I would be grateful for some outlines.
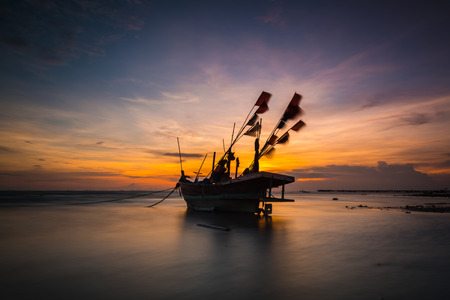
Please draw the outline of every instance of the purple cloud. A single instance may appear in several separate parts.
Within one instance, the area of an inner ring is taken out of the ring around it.
[[[379,161],[377,166],[332,165],[293,170],[292,174],[298,179],[302,179],[302,185],[307,186],[315,186],[316,188],[333,189],[430,189],[441,188],[450,182],[442,182],[427,174],[416,170],[413,164],[389,164],[383,161]],[[324,180],[307,182],[311,178]]]

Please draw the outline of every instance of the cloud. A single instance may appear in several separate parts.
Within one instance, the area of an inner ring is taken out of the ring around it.
[[[450,160],[446,160],[444,161],[443,161],[435,163],[428,164],[424,164],[422,165],[431,166],[439,169],[446,168],[450,168]]]
[[[68,172],[39,168],[35,168],[27,171],[18,171],[0,172],[0,189],[7,190],[83,190],[87,189],[106,190],[112,190],[123,189],[123,185],[130,182],[131,178],[142,183],[141,189],[148,189],[150,184],[155,181],[169,184],[178,181],[178,177],[174,175],[160,174],[153,176],[126,175],[119,171],[78,171]]]
[[[281,27],[285,27],[287,24],[286,18],[283,14],[283,9],[280,5],[275,7],[271,7],[268,12],[265,15],[255,18],[263,21],[263,23]]]
[[[381,119],[390,121],[391,123],[388,127],[383,130],[386,130],[391,129],[396,127],[405,126],[418,126],[429,123],[432,121],[431,115],[430,117],[429,114],[421,113],[407,113],[405,114],[399,114],[381,118]]]
[[[0,176],[9,177],[21,177],[25,175],[22,173],[11,172],[11,173],[2,172],[1,174],[0,172]]]
[[[450,89],[447,87],[442,87],[431,85],[425,88],[413,82],[408,81],[406,82],[402,82],[394,87],[388,87],[381,90],[375,90],[363,98],[364,103],[357,109],[360,110],[382,106],[386,106],[396,104],[409,105],[414,103],[423,104],[429,102],[438,104],[437,102],[448,102],[448,96],[450,93]]]
[[[61,175],[72,177],[109,177],[122,176],[122,174],[121,173],[113,172],[63,172],[65,173],[61,173]]]
[[[430,122],[430,117],[425,114],[421,113],[415,113],[407,116],[402,117],[401,119],[405,124],[410,125],[420,125],[425,124]]]
[[[162,95],[167,98],[178,102],[185,103],[199,103],[200,101],[198,97],[193,95],[189,93],[178,94],[166,92],[162,92]]]
[[[13,153],[17,153],[20,152],[9,147],[4,146],[0,146],[0,152]]]
[[[182,103],[199,103],[200,101],[199,97],[194,95],[190,93],[182,93],[166,92],[162,91],[160,99],[151,99],[143,97],[120,97],[121,100],[133,103],[142,104],[146,104],[150,105],[151,104],[168,105]]]
[[[162,102],[157,100],[152,99],[148,99],[143,97],[129,98],[131,97],[121,97],[120,99],[124,101],[131,102],[131,103],[144,104],[159,104]]]
[[[105,146],[105,142],[99,142],[95,143],[89,143],[77,144],[73,144],[71,145],[72,147],[92,149],[99,148],[107,150],[122,150],[125,148],[118,146]]]
[[[182,153],[181,156],[184,157],[200,158],[204,156],[203,154],[195,153]],[[164,156],[175,157],[179,157],[179,153],[163,153]]]
[[[2,43],[7,46],[8,46],[18,52],[20,52],[26,49],[28,49],[32,47],[32,45],[27,41],[23,38],[19,36],[10,36],[8,37],[3,37],[0,41]]]
[[[410,164],[389,164],[380,160],[376,166],[331,165],[300,169],[293,170],[292,173],[297,179],[302,181],[302,185],[307,186],[308,179],[323,179],[319,182],[317,181],[311,182],[310,186],[327,189],[430,189],[441,188],[443,183],[435,180],[428,174],[415,170],[414,165]]]
[[[2,7],[2,25],[0,31],[0,42],[8,48],[22,55],[24,60],[31,58],[42,63],[50,65],[67,65],[69,61],[83,54],[101,56],[105,53],[104,46],[110,42],[124,37],[128,31],[140,31],[144,24],[144,19],[138,16],[140,3],[126,1],[112,4],[107,1],[95,1],[70,0],[66,1],[30,1],[22,2],[10,1]]]
[[[146,176],[130,175],[124,175],[124,177],[130,178],[134,178],[132,179],[137,178],[160,178],[160,176]]]
[[[15,177],[18,176],[23,177],[27,177],[29,182],[69,182],[73,180],[86,180],[90,178],[101,177],[99,178],[108,177],[117,177],[124,176],[123,174],[116,172],[88,172],[90,171],[82,172],[67,172],[49,171],[43,170],[41,165],[34,165],[35,170],[23,171],[14,171],[6,173],[0,173],[1,176],[11,176]]]

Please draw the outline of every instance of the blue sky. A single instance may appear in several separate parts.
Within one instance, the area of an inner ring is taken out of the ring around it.
[[[222,139],[229,140],[234,122],[241,123],[262,90],[272,93],[269,112],[264,115],[265,130],[269,132],[295,91],[302,94],[303,119],[308,126],[292,138],[289,145],[278,148],[276,157],[261,163],[267,170],[288,173],[299,179],[294,188],[446,188],[450,182],[450,58],[449,22],[446,6],[440,2],[394,1],[224,1],[7,1],[1,4],[0,58],[1,68],[0,156],[2,189],[116,189],[129,187],[145,189],[172,185],[178,178],[177,158],[167,154],[177,152],[176,137],[181,137],[184,152],[194,155],[185,161],[187,173],[197,170],[204,153],[221,152]],[[245,152],[251,150],[252,140],[246,140],[235,150]]]

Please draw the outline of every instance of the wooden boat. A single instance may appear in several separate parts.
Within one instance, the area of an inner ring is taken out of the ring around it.
[[[190,181],[184,173],[182,166],[181,152],[179,148],[181,171],[181,177],[178,183],[185,201],[189,209],[200,211],[225,211],[272,214],[272,202],[295,202],[285,198],[285,185],[295,181],[294,177],[277,173],[259,171],[259,159],[265,155],[272,153],[275,145],[286,143],[289,137],[289,130],[297,131],[305,125],[304,121],[299,121],[278,138],[278,132],[284,128],[287,121],[296,118],[301,112],[299,105],[302,96],[295,93],[288,106],[264,145],[260,150],[259,143],[261,132],[261,122],[259,115],[268,110],[268,104],[271,94],[263,91],[235,137],[232,137],[232,142],[230,146],[216,164],[214,152],[212,171],[200,182],[198,178],[202,164],[194,180]],[[255,150],[254,159],[250,166],[238,177],[239,158],[235,158],[232,148],[243,135],[255,136]],[[272,195],[272,189],[281,187],[281,198],[277,198]],[[231,178],[231,161],[236,161],[236,169],[235,178]]]
[[[267,214],[271,212],[271,206],[267,204],[273,202],[293,202],[294,200],[284,199],[284,185],[295,181],[294,177],[275,173],[265,172],[256,172],[241,176],[237,178],[215,183],[194,182],[182,181],[180,183],[183,196],[187,204],[188,208],[200,211],[224,211],[245,212],[258,213],[263,211]],[[282,186],[282,198],[270,197],[271,193],[271,189]],[[259,207],[262,202],[262,208]]]

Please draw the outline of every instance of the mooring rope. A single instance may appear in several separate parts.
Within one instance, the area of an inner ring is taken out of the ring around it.
[[[161,200],[149,206],[146,207],[152,207],[162,202],[172,194],[179,186],[178,182],[177,184],[169,194]]]
[[[29,206],[34,207],[38,204],[45,204],[46,207],[50,206],[71,205],[87,205],[101,203],[112,202],[130,199],[149,195],[171,190],[171,192],[165,197],[163,199],[152,205],[148,207],[154,206],[160,203],[171,195],[179,186],[179,183],[173,189],[169,188],[157,191],[153,191],[143,194],[134,195],[115,199],[103,200],[88,202],[60,202],[44,203],[40,202],[34,203],[30,202],[24,203],[9,203],[2,201],[0,203],[0,207],[18,207],[16,206],[24,207]],[[40,196],[43,197],[43,195]],[[181,192],[180,195],[181,197]]]
[[[68,205],[83,205],[101,203],[108,202],[112,202],[125,200],[135,198],[149,195],[166,191],[170,190],[172,188],[167,188],[169,189],[166,189],[158,191],[153,191],[148,193],[135,195],[121,198],[116,199],[104,200],[90,202],[78,203],[71,203]],[[178,187],[177,185],[171,192],[169,195]],[[163,200],[166,198],[169,196],[166,196]],[[161,203],[162,201],[162,200],[160,201]],[[155,206],[157,204],[156,202]]]

